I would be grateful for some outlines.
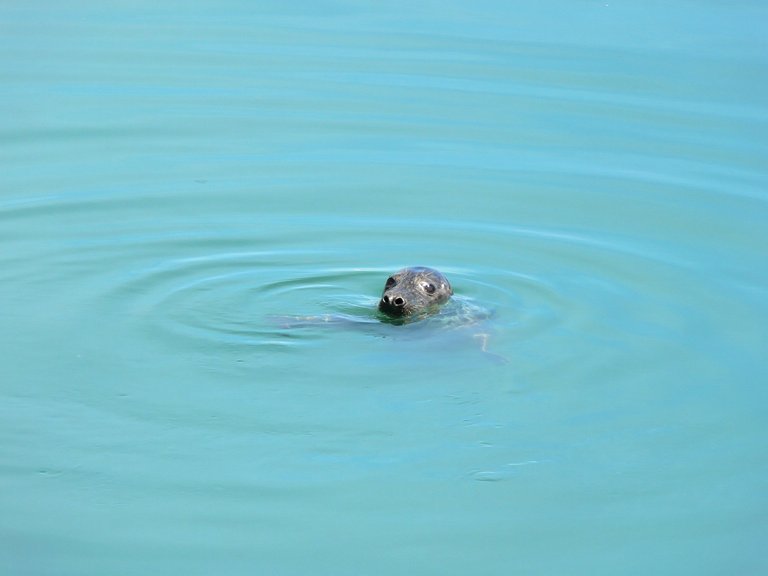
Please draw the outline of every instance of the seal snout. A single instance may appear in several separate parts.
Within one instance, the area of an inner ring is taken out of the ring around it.
[[[391,296],[388,294],[384,294],[379,304],[379,309],[389,314],[396,315],[402,315],[407,303],[405,299],[401,296]]]

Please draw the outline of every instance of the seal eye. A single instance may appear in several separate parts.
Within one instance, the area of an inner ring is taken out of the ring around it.
[[[385,285],[385,289],[389,289],[395,286],[396,285],[396,281],[393,277],[389,277],[387,280]]]
[[[433,294],[434,293],[436,289],[434,285],[432,284],[425,284],[423,287],[425,291],[429,294]]]

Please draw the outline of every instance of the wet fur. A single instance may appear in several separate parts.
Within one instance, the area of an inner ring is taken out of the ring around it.
[[[400,270],[388,278],[378,306],[379,310],[391,318],[404,318],[425,315],[437,310],[439,306],[448,301],[453,294],[452,288],[446,277],[435,269],[424,267],[410,267]]]

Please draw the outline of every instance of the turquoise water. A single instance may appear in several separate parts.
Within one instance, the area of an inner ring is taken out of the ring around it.
[[[765,329],[768,319],[768,57],[764,31],[768,10],[764,3],[552,1],[523,3],[169,2],[7,2],[0,6],[0,511],[0,572],[10,575],[199,574],[484,574],[763,574],[768,513]],[[458,296],[492,314],[477,326],[380,325],[372,312],[387,276],[404,265],[436,266],[449,277]],[[348,322],[292,326],[277,319],[328,315]]]

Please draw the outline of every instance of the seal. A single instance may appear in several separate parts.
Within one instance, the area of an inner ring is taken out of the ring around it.
[[[489,350],[489,342],[494,330],[494,313],[471,298],[461,295],[454,295],[452,287],[444,275],[438,271],[427,267],[409,267],[398,271],[387,279],[383,292],[378,302],[378,313],[372,310],[372,298],[358,294],[354,306],[342,308],[337,307],[335,312],[312,315],[268,316],[270,323],[275,324],[282,330],[312,328],[334,328],[357,329],[369,334],[389,338],[404,338],[409,344],[414,337],[425,342],[433,341],[440,351],[453,341],[454,334],[460,338],[465,335],[478,344],[479,349],[485,357],[498,363],[508,363],[506,358]],[[399,326],[410,324],[414,329],[399,330]],[[425,335],[435,336],[436,340],[430,338],[424,339]]]
[[[438,271],[431,268],[418,266],[405,268],[392,275],[387,279],[378,307],[379,311],[392,318],[404,318],[418,316],[424,316],[436,311],[441,305],[448,301],[453,294],[452,288],[446,277]]]

